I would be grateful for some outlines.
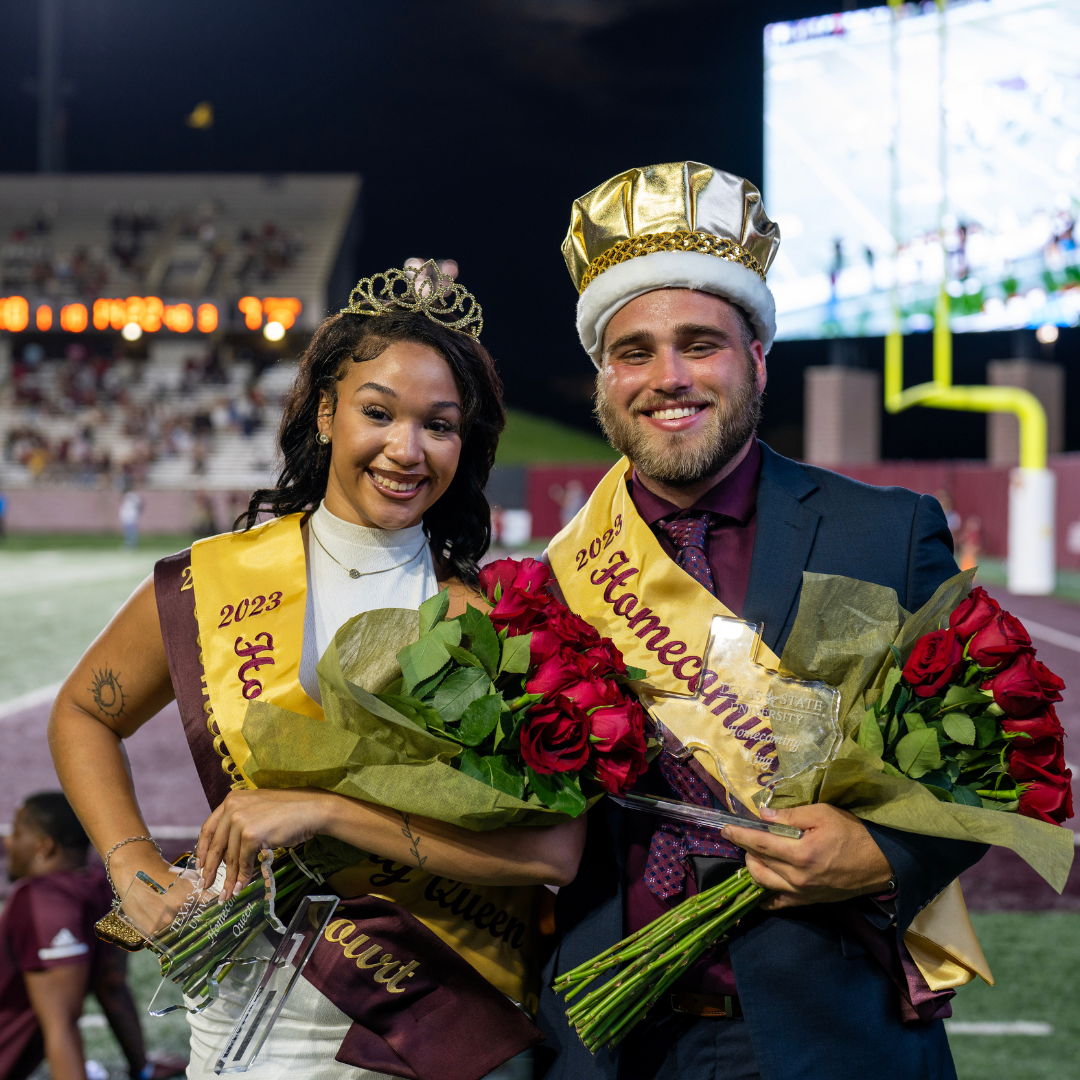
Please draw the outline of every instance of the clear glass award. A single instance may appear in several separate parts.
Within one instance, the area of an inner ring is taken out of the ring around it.
[[[713,618],[700,674],[690,695],[662,694],[653,700],[667,750],[684,759],[693,755],[724,789],[727,811],[698,807],[672,800],[656,800],[649,796],[629,795],[623,804],[703,825],[739,824],[785,835],[798,835],[798,829],[760,821],[753,808],[768,805],[773,789],[780,782],[828,764],[843,742],[839,719],[840,692],[827,684],[784,677],[758,663],[762,627],[737,618],[718,616]]]
[[[162,978],[147,1011],[157,1017],[182,1009],[196,1014],[212,1008],[223,996],[223,983],[230,978],[229,1002],[218,1005],[230,1034],[223,1042],[217,1071],[245,1071],[254,1060],[339,900],[335,895],[305,895],[312,884],[310,872],[287,856],[276,868],[272,851],[263,851],[259,874],[235,896],[222,899],[223,866],[214,882],[204,883],[193,867],[178,867],[167,882],[157,882],[141,871],[129,887],[117,914],[141,936],[160,961]],[[238,1022],[230,1023],[237,1011],[237,994],[241,994]],[[287,911],[288,927],[279,916],[279,909]]]

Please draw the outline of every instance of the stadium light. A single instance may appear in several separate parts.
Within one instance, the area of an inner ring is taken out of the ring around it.
[[[61,308],[60,317],[60,325],[63,330],[75,333],[80,333],[86,330],[89,319],[87,308],[82,303],[72,303]]]
[[[218,325],[218,312],[215,305],[208,303],[199,305],[196,315],[198,332],[205,333],[210,333],[216,330]]]
[[[244,314],[246,326],[250,330],[257,330],[262,326],[263,307],[262,302],[254,296],[245,296],[238,301],[238,309]]]
[[[124,339],[130,342],[138,340],[142,335],[143,331],[137,322],[129,322],[123,328],[121,332]]]
[[[1057,325],[1052,323],[1048,323],[1039,327],[1036,331],[1036,338],[1040,344],[1049,345],[1057,341],[1059,336],[1059,331]]]
[[[35,320],[38,331],[47,331],[52,328],[53,318],[52,310],[50,306],[42,304],[37,307]]]
[[[279,321],[269,321],[263,329],[263,333],[267,340],[275,342],[281,340],[285,334],[285,328]]]
[[[191,330],[194,323],[194,318],[190,304],[165,305],[163,316],[163,322],[168,330],[179,333],[185,333]]]
[[[0,299],[0,329],[16,332],[25,330],[29,322],[29,306],[27,300],[20,296],[13,296]]]

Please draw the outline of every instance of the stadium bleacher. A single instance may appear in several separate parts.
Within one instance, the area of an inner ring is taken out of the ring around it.
[[[287,356],[304,342],[296,335],[273,348],[287,330],[310,331],[352,281],[360,179],[353,175],[253,176],[34,176],[0,176],[0,489],[52,486],[242,489],[266,483],[272,470],[282,394],[291,383],[296,366]]]

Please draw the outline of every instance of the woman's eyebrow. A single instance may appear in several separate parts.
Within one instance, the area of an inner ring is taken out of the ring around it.
[[[431,409],[454,408],[461,411],[461,406],[458,402],[452,401],[436,401],[431,404]]]
[[[385,394],[396,398],[398,396],[394,390],[383,385],[373,382],[366,382],[357,388],[357,391],[366,390],[372,390],[376,392]]]

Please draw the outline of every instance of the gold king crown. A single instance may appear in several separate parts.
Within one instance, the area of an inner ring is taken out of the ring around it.
[[[482,309],[474,296],[439,269],[433,259],[419,267],[400,270],[393,268],[360,280],[351,293],[348,305],[339,312],[377,316],[389,314],[395,311],[419,312],[440,325],[479,338],[483,326]]]

